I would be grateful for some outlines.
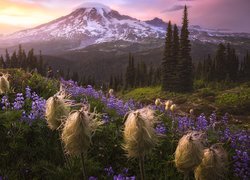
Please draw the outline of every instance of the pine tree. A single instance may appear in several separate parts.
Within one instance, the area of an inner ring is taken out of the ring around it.
[[[17,66],[18,62],[18,59],[16,53],[16,51],[14,51],[11,57],[10,61],[11,63],[10,64],[10,68],[15,68],[19,66]]]
[[[239,62],[239,61],[234,48],[233,47],[232,49],[230,44],[227,44],[227,48],[226,50],[227,54],[226,55],[227,59],[226,60],[227,76],[228,76],[230,80],[235,81],[238,79]]]
[[[10,56],[8,51],[6,48],[5,54],[5,58],[6,68],[10,68],[11,64]]]
[[[109,84],[109,88],[113,88],[113,83],[114,85],[113,80],[113,76],[111,74]]]
[[[172,91],[173,89],[171,82],[171,77],[173,70],[173,54],[172,49],[173,51],[173,47],[172,36],[173,38],[172,32],[172,28],[171,21],[169,21],[167,31],[166,37],[165,44],[164,56],[162,62],[162,90],[165,91]]]
[[[218,45],[218,49],[215,56],[215,72],[216,80],[221,81],[225,80],[226,78],[227,71],[226,66],[226,55],[225,50],[226,50],[225,46],[221,43]]]
[[[189,38],[188,21],[188,17],[187,6],[185,6],[184,11],[182,26],[181,30],[180,41],[180,54],[178,66],[179,76],[180,84],[179,82],[179,87],[177,91],[183,91],[183,92],[187,91],[191,91],[193,88],[193,76],[192,69],[193,71],[192,59],[190,54],[191,50],[191,46]]]
[[[5,69],[6,68],[6,64],[5,64],[3,56],[1,54],[0,59],[0,68]]]
[[[242,67],[243,75],[244,80],[250,81],[250,56],[248,51],[247,50],[246,57],[245,55],[244,59]]]
[[[203,77],[203,72],[205,68],[204,69],[205,64],[205,62],[203,66],[201,62],[202,61],[199,61],[197,66],[196,69],[195,78],[198,79],[202,79]]]
[[[135,69],[134,62],[134,58],[130,53],[129,55],[129,63],[126,69],[125,80],[125,88],[130,88],[134,87],[135,83]]]

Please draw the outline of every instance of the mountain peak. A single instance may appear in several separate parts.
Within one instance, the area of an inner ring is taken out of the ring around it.
[[[83,8],[87,9],[91,9],[95,8],[97,10],[101,10],[101,9],[105,11],[107,13],[111,11],[111,8],[103,4],[94,2],[88,2],[84,3],[77,7],[76,9],[83,9]]]

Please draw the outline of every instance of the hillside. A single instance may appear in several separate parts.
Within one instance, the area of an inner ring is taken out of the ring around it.
[[[124,133],[128,119],[124,124],[124,115],[131,111],[131,116],[135,113],[140,113],[142,119],[136,119],[146,121],[143,113],[148,113],[155,112],[147,118],[157,118],[157,122],[152,119],[148,125],[154,125],[149,133],[157,137],[157,142],[154,146],[150,146],[151,152],[146,154],[145,171],[147,177],[154,179],[169,178],[178,180],[183,178],[183,174],[177,171],[176,165],[172,163],[174,159],[173,155],[177,146],[178,140],[187,132],[191,130],[195,133],[202,131],[206,133],[206,147],[219,142],[228,153],[229,157],[230,171],[224,175],[226,179],[241,179],[248,176],[246,164],[249,159],[241,159],[242,155],[248,155],[249,135],[248,126],[243,127],[247,130],[242,130],[243,126],[231,122],[230,116],[226,115],[222,117],[218,116],[214,113],[209,116],[205,116],[205,114],[180,116],[178,111],[174,111],[164,110],[164,106],[155,106],[152,101],[155,97],[174,98],[174,102],[181,104],[186,97],[186,102],[193,102],[191,97],[196,97],[198,94],[181,94],[175,95],[161,94],[158,88],[144,88],[142,93],[140,89],[125,93],[124,98],[129,97],[129,101],[124,100],[112,95],[106,95],[106,92],[94,89],[92,86],[83,87],[72,81],[60,81],[65,89],[65,93],[69,95],[70,99],[74,106],[70,107],[71,114],[81,112],[80,107],[86,105],[92,107],[86,111],[95,116],[89,116],[91,122],[95,118],[101,117],[95,120],[101,122],[97,130],[91,136],[91,145],[84,160],[78,155],[70,156],[71,151],[65,141],[63,140],[61,132],[64,132],[68,122],[75,121],[71,119],[66,118],[66,124],[63,123],[61,129],[52,131],[48,125],[50,122],[45,114],[48,105],[45,100],[51,97],[61,98],[58,93],[54,94],[59,89],[57,80],[53,80],[44,78],[37,74],[26,73],[22,71],[13,69],[15,70],[1,70],[0,72],[10,73],[10,92],[1,95],[0,124],[0,134],[2,138],[0,142],[0,177],[11,179],[19,179],[22,177],[31,179],[40,178],[42,173],[44,178],[62,179],[67,178],[79,179],[83,178],[81,161],[83,162],[88,179],[100,179],[119,178],[139,179],[140,175],[137,159],[127,159],[126,154],[127,150],[124,146],[125,140]],[[238,94],[239,89],[235,88],[230,90],[218,91],[218,96],[221,93],[227,95],[234,93]],[[211,96],[211,92],[205,91],[202,101],[210,105],[208,98],[207,93]],[[249,95],[249,86],[243,85],[241,88],[243,95],[246,91]],[[76,144],[80,143],[82,139],[77,138]],[[144,108],[141,110],[135,110],[138,108]],[[237,174],[239,170],[243,174]],[[236,106],[238,101],[233,102]],[[150,104],[150,106],[146,107],[146,104]],[[79,128],[80,124],[74,128]],[[83,147],[77,145],[76,148]],[[70,132],[79,132],[78,130]],[[73,139],[76,136],[72,134]],[[138,104],[137,100],[141,100]]]

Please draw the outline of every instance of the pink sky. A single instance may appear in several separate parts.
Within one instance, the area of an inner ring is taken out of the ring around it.
[[[250,16],[250,0],[93,0],[95,2],[102,3],[118,11],[122,14],[128,15],[143,20],[148,20],[157,17],[164,19],[166,21],[170,20],[177,24],[181,24],[182,14],[182,7],[186,4],[189,8],[189,16],[190,24],[197,25],[208,28],[223,29],[230,29],[234,31],[250,32],[250,24],[248,19]],[[33,27],[68,14],[76,7],[85,2],[93,1],[89,0],[85,1],[86,0],[0,0],[0,33],[10,33],[25,28]]]

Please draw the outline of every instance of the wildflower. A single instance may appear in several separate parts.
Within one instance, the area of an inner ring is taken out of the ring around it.
[[[8,92],[10,88],[10,85],[8,79],[9,75],[7,74],[2,74],[2,76],[0,76],[0,94],[3,94]]]
[[[68,104],[66,104],[64,99],[62,97],[55,95],[57,96],[50,97],[46,102],[46,109],[45,116],[48,123],[48,126],[53,130],[57,129],[60,125],[63,119],[64,119],[68,116],[69,112],[69,109]]]
[[[71,155],[75,155],[86,154],[89,147],[90,147],[92,135],[95,131],[98,126],[102,124],[102,123],[98,121],[96,112],[92,113],[91,113],[87,111],[82,108],[81,110],[73,111],[70,114],[67,119],[64,127],[62,131],[62,135],[61,137],[63,142],[64,142],[66,154],[67,153]]]
[[[204,147],[203,143],[205,138],[203,133],[195,131],[192,131],[185,135],[179,140],[178,145],[175,152],[175,164],[178,170],[186,175],[191,171],[192,171],[199,165],[202,160]]]
[[[170,110],[173,112],[175,112],[177,107],[174,103],[172,106],[171,104]]]
[[[165,110],[168,111],[173,103],[173,101],[171,100],[169,100],[165,102]]]
[[[222,179],[226,179],[225,175],[227,170],[226,166],[228,162],[227,161],[227,154],[226,152],[220,144],[214,144],[209,148],[204,150],[204,156],[201,163],[195,170],[195,179],[203,180]]]
[[[158,106],[162,105],[161,104],[161,101],[158,97],[155,101],[155,105]]]

